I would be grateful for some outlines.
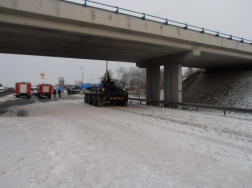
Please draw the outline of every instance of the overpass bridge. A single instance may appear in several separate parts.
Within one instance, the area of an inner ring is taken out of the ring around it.
[[[141,13],[106,5],[110,9],[116,9],[112,11],[88,6],[92,1],[84,0],[83,5],[59,0],[0,0],[0,53],[33,55],[59,57],[89,59],[117,61],[136,63],[137,67],[146,68],[147,99],[159,100],[160,65],[164,65],[164,100],[169,101],[182,102],[182,85],[181,66],[208,69],[215,69],[235,67],[246,67],[252,65],[252,41],[189,25]],[[126,11],[134,13],[134,15],[128,15]]]

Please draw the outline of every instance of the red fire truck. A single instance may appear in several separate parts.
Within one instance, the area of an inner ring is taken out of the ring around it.
[[[16,97],[19,97],[24,96],[30,98],[31,96],[31,83],[25,82],[18,82],[20,83],[16,83],[15,86],[15,91]]]
[[[51,99],[53,86],[49,84],[39,84],[37,87],[37,92],[38,98],[42,98],[49,97],[47,98]]]

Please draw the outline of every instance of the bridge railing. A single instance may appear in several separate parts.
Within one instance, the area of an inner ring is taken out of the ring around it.
[[[248,113],[252,113],[252,109],[244,108],[230,107],[216,106],[210,105],[198,104],[186,103],[174,102],[170,102],[155,100],[148,99],[132,98],[128,98],[129,101],[130,99],[130,103],[132,100],[139,101],[140,101],[140,106],[143,101],[146,102],[148,102],[158,104],[163,104],[169,106],[177,106],[190,107],[194,107],[197,112],[199,108],[211,109],[215,110],[219,110],[224,112],[224,114],[225,116],[227,111],[237,112]]]
[[[247,43],[251,45],[252,45],[252,40],[250,40],[239,37],[234,36],[216,31],[195,26],[185,23],[175,21],[164,18],[159,17],[148,14],[143,13],[122,8],[121,8],[117,6],[113,6],[89,0],[82,0],[84,1],[83,5],[84,7],[88,7],[101,8],[110,11],[112,11],[117,14],[121,13],[124,14],[138,17],[143,20],[149,20],[161,23],[165,25],[170,25],[182,28],[186,30],[191,30],[199,32],[203,34],[208,34],[213,35],[216,37],[222,37],[230,40],[234,40],[238,41],[242,43]],[[74,0],[63,0],[63,1],[75,3],[77,3],[72,1]],[[78,3],[76,4],[80,4],[82,3]]]

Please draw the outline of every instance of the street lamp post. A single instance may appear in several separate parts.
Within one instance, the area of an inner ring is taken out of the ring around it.
[[[82,85],[83,83],[83,67],[79,67],[82,68]]]

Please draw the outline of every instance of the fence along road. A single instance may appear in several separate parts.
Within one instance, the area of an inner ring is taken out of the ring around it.
[[[223,111],[225,116],[226,114],[226,112],[229,111],[237,112],[248,113],[252,113],[252,109],[243,108],[231,107],[225,107],[209,105],[197,104],[186,103],[174,102],[169,102],[157,100],[143,99],[133,98],[129,98],[130,102],[131,100],[140,101],[140,106],[142,101],[158,104],[163,104],[169,106],[178,106],[191,107],[195,107],[197,112],[199,108],[211,109]]]

